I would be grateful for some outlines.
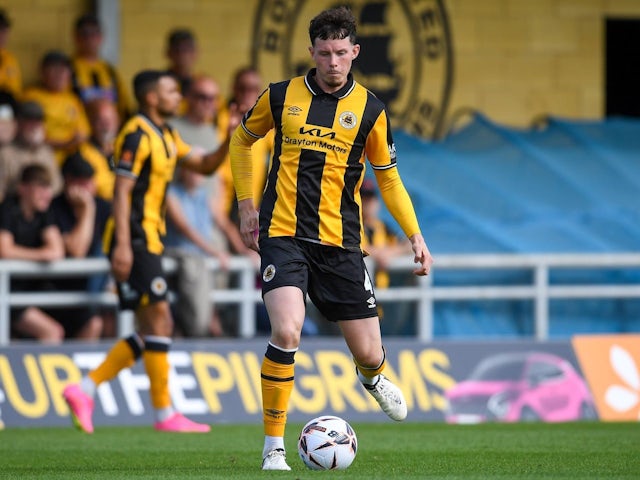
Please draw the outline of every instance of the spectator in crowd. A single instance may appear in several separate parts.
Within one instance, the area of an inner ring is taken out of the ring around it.
[[[243,244],[236,226],[231,221],[221,199],[220,176],[216,173],[204,182],[194,174],[187,172],[179,176],[174,193],[168,197],[168,207],[174,204],[175,208],[168,208],[167,212],[169,221],[179,226],[178,208],[189,211],[197,207],[196,199],[200,201],[203,214],[208,218],[199,220],[196,215],[189,217],[191,226],[204,226],[208,231],[200,230],[203,237],[207,239],[209,248],[227,255],[231,244],[234,251],[240,254],[250,255],[256,265],[260,265],[258,255]],[[220,133],[212,121],[216,117],[220,101],[220,89],[214,79],[205,75],[196,75],[186,96],[187,109],[184,115],[173,118],[171,123],[187,143],[204,151],[212,151],[218,148],[220,141]],[[237,329],[237,319],[229,315],[228,309],[223,306],[222,311],[215,309],[215,333],[233,335]],[[210,302],[201,295],[194,295],[193,289],[186,288],[186,279],[182,280],[178,274],[178,288],[185,291],[184,302],[192,298],[206,304],[201,306],[200,310],[206,312],[211,308]],[[189,268],[190,263],[195,263],[192,255],[177,254],[176,248],[170,251],[177,258],[184,260],[185,264],[179,271],[186,275],[190,273],[196,275],[195,267]],[[220,271],[214,274],[214,283],[216,288],[227,288],[230,278],[228,272]],[[180,318],[186,310],[179,305],[175,309],[178,323],[186,323]],[[209,281],[206,286],[209,290],[213,286]],[[196,268],[205,268],[202,263]],[[201,254],[203,250],[196,248]],[[181,283],[185,288],[180,288]]]
[[[115,66],[100,57],[100,48],[103,42],[103,30],[96,14],[89,13],[81,16],[76,20],[74,31],[75,54],[72,60],[72,83],[73,89],[85,105],[96,99],[107,99],[116,105],[119,117],[124,120],[129,117],[130,111],[129,97],[120,75]]]
[[[4,9],[0,9],[0,91],[4,91],[10,93],[15,99],[19,98],[22,91],[22,79],[20,66],[15,56],[6,48],[9,39],[11,28],[11,22],[7,14]]]
[[[179,168],[174,182],[170,185],[167,197],[167,235],[165,241],[168,256],[175,258],[178,263],[178,267],[176,283],[177,299],[174,311],[177,329],[185,336],[190,337],[213,335],[220,336],[224,333],[219,318],[215,313],[209,294],[214,287],[214,276],[205,263],[206,256],[218,257],[222,271],[227,270],[229,259],[227,251],[216,247],[213,237],[216,229],[213,220],[212,204],[208,188],[204,185],[205,177],[197,172]]]
[[[74,152],[82,142],[86,141],[90,133],[90,129],[83,105],[79,99],[71,90],[71,63],[69,57],[62,52],[53,50],[46,53],[42,58],[40,71],[41,77],[40,85],[26,90],[23,99],[38,102],[44,110],[46,142],[54,149],[60,167],[67,155]]]
[[[52,149],[45,141],[44,111],[38,102],[26,101],[18,104],[17,119],[17,132],[14,141],[8,145],[0,147],[0,201],[6,196],[15,192],[15,188],[18,184],[21,172],[24,167],[31,164],[43,165],[49,172],[51,183],[51,187],[54,195],[60,192],[62,187],[62,177]]]
[[[102,363],[82,379],[81,383],[68,385],[63,393],[77,427],[88,434],[93,432],[93,397],[99,384],[113,379],[122,369],[130,367],[142,356],[150,384],[150,395],[155,417],[154,428],[159,431],[172,432],[209,432],[210,426],[191,421],[175,410],[172,403],[169,388],[169,362],[168,358],[173,330],[173,320],[168,300],[168,288],[162,265],[163,239],[165,228],[164,210],[167,186],[173,177],[176,165],[205,174],[212,174],[225,158],[228,151],[228,139],[216,151],[206,154],[196,151],[184,142],[176,131],[166,121],[175,115],[181,100],[179,86],[174,76],[165,71],[143,70],[134,76],[134,93],[140,107],[140,113],[130,118],[122,128],[116,140],[116,179],[113,204],[113,222],[106,239],[106,248],[110,253],[112,272],[117,284],[120,308],[135,311],[138,331],[115,343]],[[234,112],[228,129],[235,129],[240,119],[240,112]]]
[[[89,140],[81,144],[79,148],[80,153],[85,160],[90,163],[94,170],[94,178],[97,196],[107,201],[112,202],[115,179],[115,173],[113,169],[113,156],[114,144],[120,122],[115,105],[107,99],[100,98],[89,101],[85,108],[91,129],[91,134]]]
[[[178,79],[183,99],[178,110],[179,115],[184,113],[187,107],[186,102],[186,95],[188,94],[195,72],[195,67],[198,57],[198,51],[196,38],[193,32],[186,28],[178,28],[169,32],[167,39],[166,56],[169,62],[167,70],[171,73]]]
[[[49,171],[41,165],[28,165],[22,170],[17,189],[17,194],[9,197],[0,205],[0,258],[7,259],[49,262],[64,258],[64,247],[62,238],[50,207],[52,198],[51,179]],[[11,324],[12,336],[20,338],[30,338],[49,343],[60,343],[65,337],[65,326],[56,321],[54,317],[40,308],[34,306],[25,308],[16,308],[11,310]],[[10,288],[13,292],[26,291],[44,291],[53,289],[51,282],[33,279],[12,280]],[[75,327],[79,325],[72,325],[69,318],[69,327]]]
[[[110,203],[96,196],[93,167],[77,152],[67,157],[62,168],[64,183],[63,192],[54,198],[51,206],[56,223],[61,231],[67,257],[75,258],[102,257],[102,239],[107,221],[111,213]],[[56,288],[60,290],[97,292],[103,290],[107,281],[107,275],[97,275],[90,278],[64,279],[56,283]],[[104,324],[102,314],[93,308],[66,309],[67,314],[89,318],[82,338],[96,339],[101,336]]]

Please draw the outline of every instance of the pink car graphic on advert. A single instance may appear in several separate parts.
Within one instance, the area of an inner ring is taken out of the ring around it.
[[[570,362],[554,354],[539,352],[520,352],[494,355],[481,361],[466,380],[459,383],[444,393],[448,403],[445,418],[448,423],[476,423],[490,421],[512,422],[519,421],[535,421],[558,422],[597,418],[591,394],[584,380],[573,367]]]

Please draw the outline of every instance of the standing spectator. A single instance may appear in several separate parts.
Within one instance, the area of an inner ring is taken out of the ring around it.
[[[91,13],[80,16],[76,21],[74,31],[75,54],[72,60],[72,83],[73,89],[85,105],[96,99],[105,99],[111,101],[116,106],[120,118],[124,120],[128,118],[130,111],[129,97],[124,84],[118,71],[113,65],[104,59],[100,58],[100,48],[103,42],[103,30],[97,16]]]
[[[9,39],[11,28],[11,22],[4,9],[0,9],[0,91],[4,91],[10,93],[15,99],[19,98],[22,91],[22,79],[20,66],[16,58],[6,47]]]
[[[2,204],[0,218],[0,258],[7,258],[23,260],[48,261],[59,259],[59,248],[63,242],[51,204],[52,193],[49,172],[41,165],[28,165],[22,172],[16,196],[8,199]],[[12,316],[14,330],[17,335],[49,342],[59,342],[65,338],[92,340],[98,339],[101,331],[101,320],[89,314],[86,308],[61,308],[41,309],[34,306],[23,310],[15,310]],[[56,281],[30,279],[12,283],[11,287],[13,291],[43,291],[60,290],[61,283],[68,283],[68,280]]]
[[[62,177],[52,149],[45,141],[44,110],[37,102],[27,101],[19,104],[17,114],[17,133],[13,142],[0,148],[0,201],[6,196],[15,192],[15,187],[19,182],[20,174],[25,166],[35,164],[45,167],[49,172],[52,190],[54,195],[60,192],[62,188]]]
[[[177,279],[176,283],[177,297],[175,312],[176,326],[183,335],[189,337],[213,335],[222,336],[223,330],[219,318],[215,313],[209,294],[214,287],[213,274],[207,267],[204,259],[209,255],[218,258],[222,271],[227,270],[229,258],[226,251],[216,247],[213,238],[215,228],[209,190],[204,184],[205,177],[197,172],[179,168],[175,179],[170,186],[167,197],[167,235],[165,241],[168,256],[175,258],[178,263]]]
[[[26,90],[23,99],[35,101],[41,105],[44,111],[46,140],[54,150],[60,167],[67,155],[74,152],[82,142],[87,140],[90,130],[82,102],[71,90],[71,66],[70,59],[62,52],[53,50],[46,53],[41,60],[41,85]]]
[[[167,39],[166,56],[169,62],[167,70],[174,75],[178,79],[183,99],[179,107],[178,112],[180,114],[184,113],[187,107],[186,102],[186,95],[188,94],[195,72],[195,67],[198,57],[198,51],[196,38],[191,30],[184,28],[178,28],[169,32]]]
[[[93,167],[97,196],[107,201],[112,202],[115,179],[115,173],[113,167],[113,153],[115,140],[119,125],[119,118],[115,106],[111,101],[104,99],[91,100],[85,107],[91,129],[91,135],[88,141],[82,143],[79,148],[80,154]]]
[[[175,410],[170,396],[168,355],[173,331],[173,320],[167,296],[168,288],[162,265],[163,241],[165,230],[164,208],[167,188],[177,165],[205,174],[212,174],[225,158],[228,150],[228,139],[217,150],[205,155],[185,144],[178,133],[165,122],[175,115],[181,100],[179,86],[175,78],[166,71],[144,70],[134,76],[134,91],[141,112],[129,119],[122,128],[116,141],[116,180],[113,204],[113,222],[106,238],[106,248],[110,253],[112,272],[117,283],[120,308],[135,311],[137,332],[116,342],[100,365],[83,378],[80,384],[72,384],[66,387],[63,394],[77,426],[86,433],[93,433],[93,399],[98,385],[112,379],[123,369],[131,366],[142,357],[150,384],[150,395],[155,417],[155,430],[171,432],[209,432],[210,426],[191,421]],[[229,128],[236,128],[240,115],[235,114]]]

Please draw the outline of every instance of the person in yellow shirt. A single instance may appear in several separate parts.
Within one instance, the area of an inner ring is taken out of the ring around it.
[[[41,78],[40,85],[27,89],[23,97],[23,101],[35,101],[42,106],[45,116],[45,129],[46,141],[55,150],[57,162],[61,166],[67,155],[74,152],[80,144],[89,138],[90,128],[82,102],[71,90],[71,65],[69,57],[62,52],[55,50],[48,52],[42,57],[40,70]]]
[[[95,14],[84,14],[76,20],[74,31],[75,54],[72,60],[72,83],[74,91],[86,106],[93,99],[108,99],[116,105],[120,119],[123,121],[127,119],[131,112],[129,96],[119,73],[113,65],[100,57],[100,47],[103,42],[103,33],[101,25]]]
[[[113,198],[115,179],[115,174],[113,166],[113,158],[114,144],[118,131],[120,121],[115,104],[106,98],[97,98],[89,102],[86,106],[86,112],[91,128],[91,135],[88,141],[82,143],[79,148],[80,155],[94,168],[94,181],[96,185],[96,195],[110,203]]]
[[[11,27],[11,23],[5,11],[0,8],[0,89],[9,93],[17,100],[22,90],[22,78],[20,66],[15,56],[7,50],[6,46],[9,38]]]

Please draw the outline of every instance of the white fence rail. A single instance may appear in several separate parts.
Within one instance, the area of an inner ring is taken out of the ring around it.
[[[550,285],[550,272],[556,269],[577,269],[602,270],[640,268],[640,253],[623,254],[541,254],[443,255],[437,256],[432,275],[425,277],[417,277],[416,285],[378,289],[375,294],[380,302],[389,301],[414,302],[417,306],[417,337],[424,342],[432,340],[434,321],[434,303],[440,301],[463,300],[501,300],[516,299],[533,301],[535,339],[542,340],[548,339],[549,323],[549,300],[556,299],[640,298],[640,284],[602,284]],[[9,344],[10,326],[10,308],[32,306],[50,307],[87,304],[111,306],[117,305],[117,296],[112,293],[62,292],[10,292],[11,278],[32,279],[70,277],[82,277],[108,272],[109,266],[106,259],[69,259],[47,264],[22,261],[0,260],[0,347]],[[211,291],[211,299],[217,303],[237,304],[239,308],[239,335],[247,339],[255,335],[255,304],[261,301],[260,293],[255,287],[255,268],[246,257],[233,257],[230,263],[230,271],[239,274],[239,288]],[[485,285],[441,286],[432,284],[433,275],[445,270],[527,270],[532,272],[532,283],[523,285]],[[411,256],[395,259],[390,266],[391,271],[410,272],[414,267]],[[119,319],[119,334],[125,334],[133,327],[129,317],[122,315]],[[175,270],[175,261],[166,257],[164,266],[169,273]],[[219,267],[216,259],[207,259],[207,265],[212,269]]]

